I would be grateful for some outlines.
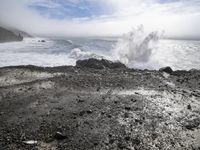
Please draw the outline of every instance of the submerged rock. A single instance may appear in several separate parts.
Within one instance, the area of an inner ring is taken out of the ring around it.
[[[114,62],[104,59],[99,60],[97,59],[91,58],[89,59],[83,60],[79,60],[76,62],[76,66],[79,67],[84,68],[84,67],[88,68],[101,69],[107,68],[111,69],[122,68],[126,68],[126,67],[123,63],[119,62]]]
[[[172,67],[167,66],[167,67],[160,68],[159,71],[161,72],[165,72],[169,74],[170,74],[174,71],[170,68]]]

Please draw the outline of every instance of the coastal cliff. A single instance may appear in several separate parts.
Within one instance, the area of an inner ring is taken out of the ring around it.
[[[4,28],[0,27],[0,43],[3,42],[9,42],[18,41],[22,41],[23,40],[23,36],[20,34],[17,35],[13,32]]]

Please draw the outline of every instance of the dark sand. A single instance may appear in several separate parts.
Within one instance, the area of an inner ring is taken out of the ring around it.
[[[76,149],[85,150],[91,149],[100,150],[105,149],[154,150],[193,149],[200,150],[200,71],[180,71],[174,72],[170,75],[166,73],[155,71],[145,71],[125,69],[121,70],[112,70],[106,69],[102,70],[88,69],[82,69],[73,67],[42,68],[30,66],[24,67],[9,67],[0,69],[0,150],[72,150]]]

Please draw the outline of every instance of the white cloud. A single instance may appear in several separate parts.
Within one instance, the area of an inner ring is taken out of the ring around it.
[[[58,3],[61,1],[51,0],[21,0],[20,2],[17,0],[0,0],[0,23],[6,26],[19,28],[28,32],[39,35],[77,36],[102,35],[112,35],[121,34],[131,29],[131,27],[143,24],[147,30],[165,30],[167,36],[180,37],[196,37],[200,38],[200,31],[197,29],[200,25],[200,0],[189,0],[191,1],[181,0],[177,1],[168,3],[159,3],[159,0],[89,0],[84,1],[80,0],[61,0],[67,5],[73,5],[73,7],[80,7],[80,3],[84,9],[88,9],[93,6],[97,6],[103,10],[102,14],[90,16],[78,17],[72,17],[68,16],[62,20],[50,18],[47,14],[43,14],[43,15],[35,10],[29,8],[28,5],[38,5],[46,7],[50,9],[50,11],[56,10],[55,13],[59,13],[59,8],[61,11],[62,4]]]

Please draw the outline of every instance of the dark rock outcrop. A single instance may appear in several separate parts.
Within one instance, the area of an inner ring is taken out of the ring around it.
[[[85,68],[85,67],[87,68],[102,69],[106,68],[113,69],[122,68],[126,68],[126,67],[123,63],[119,62],[113,62],[105,59],[97,60],[99,59],[89,58],[91,59],[82,60],[78,60],[76,63],[76,67]]]
[[[38,40],[38,42],[42,42],[43,43],[47,41],[43,40]]]
[[[16,35],[11,31],[6,29],[5,29],[1,27],[0,28],[0,42],[7,42],[18,41],[22,41],[23,40],[23,36],[20,35],[22,34]]]
[[[170,74],[174,71],[170,68],[172,67],[167,66],[167,67],[160,68],[159,71],[161,72],[165,72],[169,74]]]

